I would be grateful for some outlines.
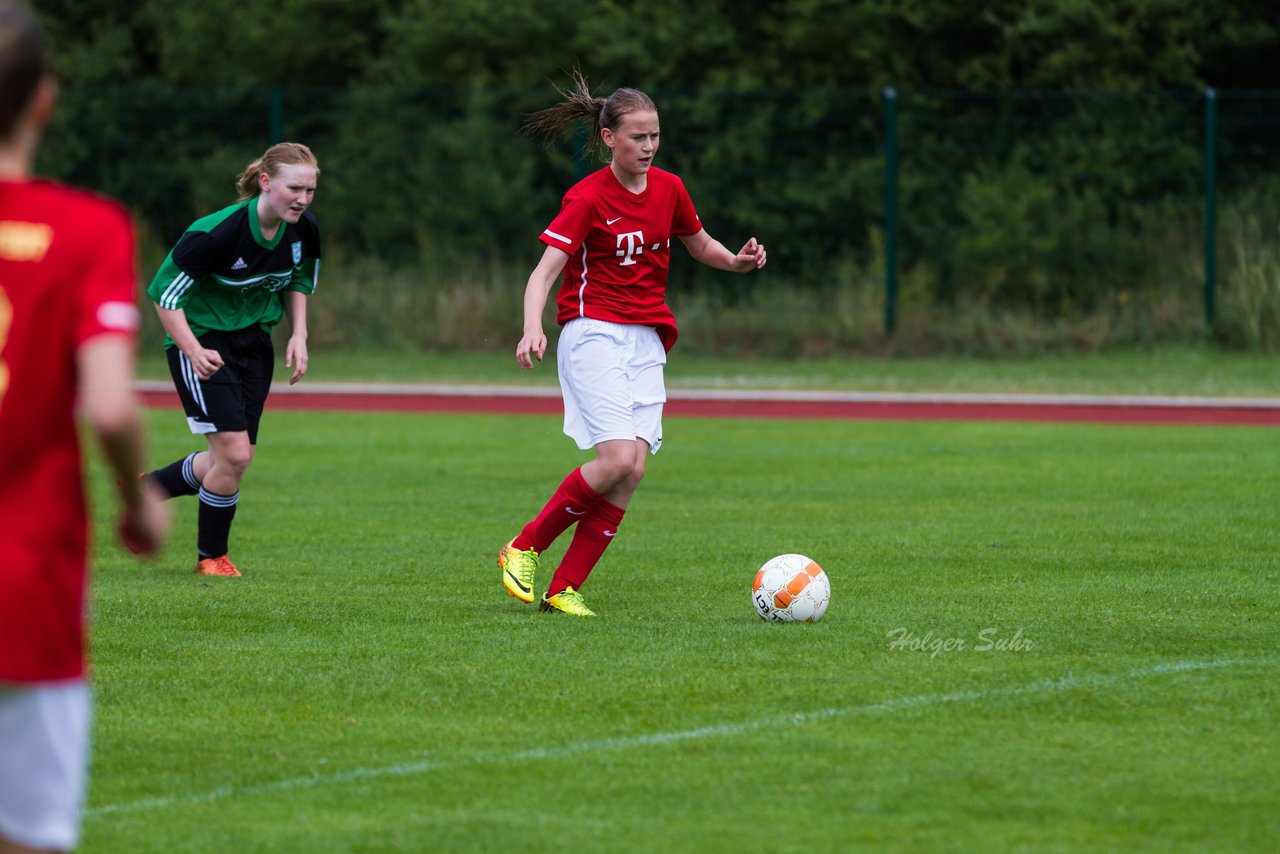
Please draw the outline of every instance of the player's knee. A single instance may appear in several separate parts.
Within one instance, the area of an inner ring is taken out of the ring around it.
[[[232,444],[222,450],[215,458],[217,464],[227,473],[239,478],[245,474],[253,458],[253,447],[245,443],[244,445]]]
[[[596,461],[599,473],[609,486],[619,484],[631,476],[637,464],[635,449],[630,443],[612,442],[598,447]]]
[[[627,480],[631,477],[633,470],[631,465],[615,459],[607,462],[604,468],[604,476],[605,484],[608,488],[603,491],[608,491]]]
[[[604,492],[611,492],[617,490],[621,490],[629,494],[635,491],[644,475],[644,461],[641,457],[631,461],[615,460],[615,465],[608,470],[608,478]]]

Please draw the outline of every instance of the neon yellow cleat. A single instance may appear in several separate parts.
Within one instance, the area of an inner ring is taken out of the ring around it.
[[[540,602],[539,611],[549,611],[556,610],[576,616],[593,617],[597,615],[585,605],[582,595],[571,586],[548,599],[545,595]]]
[[[533,587],[535,574],[539,564],[538,552],[531,550],[522,551],[514,548],[511,541],[500,549],[497,560],[498,567],[503,570],[502,579],[508,593],[525,603],[532,603],[534,599]]]

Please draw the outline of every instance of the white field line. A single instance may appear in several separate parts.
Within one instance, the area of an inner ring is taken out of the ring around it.
[[[861,403],[982,405],[1145,407],[1211,409],[1280,409],[1280,397],[1241,397],[1043,394],[893,392],[668,388],[667,396],[672,400],[702,400]],[[533,386],[450,384],[414,384],[322,383],[318,382],[295,385],[274,384],[271,394],[307,395],[356,395],[560,398],[559,386]],[[173,387],[170,381],[145,380],[134,384],[140,392],[161,393],[171,391]]]
[[[1100,687],[1157,676],[1272,662],[1223,659],[1219,660],[1170,662],[1117,674],[1070,675],[1010,687],[908,696],[866,704],[829,708],[720,725],[576,742],[572,744],[462,758],[421,761],[350,769],[242,786],[225,786],[197,793],[173,795],[90,807],[85,810],[86,817],[167,809],[208,803],[231,797],[250,796],[340,784],[357,780],[413,776],[474,766],[513,764],[567,758],[586,753],[643,748],[700,739],[730,737],[777,726],[791,726],[859,715],[873,716],[938,705],[978,702],[1013,696],[1032,696],[1079,689]]]

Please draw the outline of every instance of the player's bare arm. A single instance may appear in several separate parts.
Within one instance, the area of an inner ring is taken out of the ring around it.
[[[102,448],[104,458],[118,482],[121,504],[120,531],[127,546],[136,553],[152,554],[162,545],[169,523],[169,514],[161,499],[136,476],[143,460],[143,428],[132,389],[133,360],[131,339],[123,335],[107,334],[93,337],[78,349],[77,358],[81,407]]]
[[[308,295],[298,291],[289,291],[284,294],[284,310],[290,324],[291,334],[287,342],[285,363],[287,368],[292,368],[289,385],[296,384],[307,372],[309,361],[307,342],[307,329],[306,312]]]
[[[764,267],[767,258],[764,246],[752,236],[736,254],[731,252],[703,229],[693,235],[679,237],[692,257],[699,262],[716,269],[732,272],[748,272]]]
[[[541,362],[547,347],[547,339],[543,330],[542,317],[548,295],[551,289],[558,280],[570,255],[549,245],[528,280],[524,298],[524,319],[523,334],[516,348],[516,359],[522,368],[532,369],[534,359]]]
[[[178,348],[186,355],[200,380],[206,380],[213,376],[223,365],[223,359],[217,351],[204,348],[191,330],[187,322],[185,312],[181,309],[167,309],[154,305],[162,326]]]

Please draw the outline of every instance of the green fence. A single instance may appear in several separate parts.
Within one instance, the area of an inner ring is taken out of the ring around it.
[[[844,90],[653,92],[664,121],[659,164],[683,176],[709,232],[730,244],[756,234],[770,248],[766,275],[734,278],[688,263],[672,265],[671,301],[708,322],[696,346],[724,350],[735,337],[784,330],[780,350],[999,350],[1013,345],[1096,346],[1213,336],[1240,347],[1275,347],[1280,316],[1275,245],[1280,228],[1280,92],[956,92]],[[163,251],[192,219],[231,201],[234,174],[270,142],[304,140],[322,159],[321,189],[315,205],[332,259],[325,275],[342,279],[344,264],[407,272],[398,287],[441,288],[451,281],[475,281],[478,269],[499,270],[516,295],[539,252],[535,240],[569,185],[586,171],[570,139],[547,148],[518,132],[525,115],[550,103],[550,89],[221,87],[204,88],[136,87],[67,89],[39,166],[46,173],[122,198],[137,213],[151,254]],[[389,293],[368,287],[361,292],[372,318]]]

